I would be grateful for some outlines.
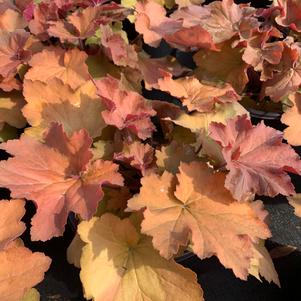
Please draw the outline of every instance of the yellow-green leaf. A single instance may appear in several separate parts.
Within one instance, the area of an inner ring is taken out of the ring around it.
[[[25,295],[22,300],[23,301],[39,301],[40,299],[40,295],[38,291],[34,288],[33,288],[29,290]]]
[[[140,235],[130,219],[128,218],[122,220],[115,216],[108,213],[99,218],[95,217],[89,221],[85,221],[80,224],[78,230],[80,237],[86,244],[83,249],[80,262],[81,268],[80,277],[84,287],[85,297],[97,301],[168,301],[196,301],[203,300],[203,293],[197,282],[196,275],[190,270],[179,265],[172,260],[167,260],[161,257],[157,251],[152,247],[151,238],[143,235]]]

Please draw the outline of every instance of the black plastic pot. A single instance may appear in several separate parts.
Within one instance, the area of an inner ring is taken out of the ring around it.
[[[253,124],[255,125],[262,121],[264,121],[265,125],[272,127],[278,130],[283,131],[286,127],[281,121],[281,119],[282,113],[278,112],[267,112],[259,110],[257,110],[253,108],[247,108],[246,106],[246,109],[250,114],[251,119]]]

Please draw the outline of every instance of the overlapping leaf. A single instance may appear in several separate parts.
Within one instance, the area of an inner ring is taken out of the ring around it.
[[[113,2],[109,4],[90,6],[82,10],[76,10],[74,13],[67,17],[67,20],[49,21],[48,23],[49,27],[47,31],[49,35],[57,37],[63,42],[67,41],[72,43],[76,42],[80,39],[82,40],[90,37],[94,35],[100,24],[106,24],[115,21],[124,19],[128,15],[128,10],[124,8]]]
[[[239,93],[243,91],[244,88],[248,81],[247,70],[248,66],[242,59],[242,54],[243,48],[239,46],[235,47],[232,47],[232,40],[229,40],[219,45],[219,46],[222,49],[218,52],[207,50],[201,50],[194,55],[194,59],[198,67],[195,72],[196,77],[201,80],[207,80],[219,82],[220,81],[230,83],[235,90]],[[219,62],[218,64],[215,62]]]
[[[219,43],[224,42],[239,34],[241,37],[246,38],[250,36],[253,30],[259,26],[258,20],[254,17],[255,9],[247,5],[238,5],[232,0],[225,0],[221,1],[214,1],[208,5],[202,6],[191,5],[176,11],[172,14],[171,18],[175,20],[179,20],[183,19],[183,25],[187,28],[198,25],[209,33],[214,43]]]
[[[134,68],[138,68],[138,56],[133,45],[129,45],[117,31],[115,34],[109,26],[102,26],[101,29],[102,34],[101,35],[101,44],[104,46],[105,52],[110,59],[118,66],[128,66]]]
[[[281,9],[281,13],[275,19],[277,23],[283,26],[288,27],[300,33],[301,29],[301,16],[300,18],[301,10],[301,3],[297,0],[277,0],[276,6],[277,4]]]
[[[277,65],[281,62],[282,55],[284,48],[284,44],[282,41],[268,42],[269,38],[277,38],[281,37],[281,33],[273,27],[270,30],[261,32],[257,32],[250,37],[247,42],[247,46],[242,57],[245,62],[253,66],[255,71],[261,71],[261,80],[265,81],[273,76],[271,71],[274,69],[269,65]]]
[[[258,238],[266,238],[270,236],[268,228],[259,218],[250,204],[246,203],[237,203],[224,187],[225,176],[221,173],[213,173],[205,163],[193,162],[189,164],[182,163],[179,168],[179,172],[176,177],[166,171],[160,176],[153,174],[141,179],[142,186],[140,193],[128,201],[128,208],[133,211],[146,207],[142,224],[142,232],[153,237],[153,244],[163,257],[170,258],[178,252],[180,247],[191,243],[193,252],[201,258],[205,258],[216,255],[224,266],[233,269],[236,276],[243,279],[247,278],[250,261],[253,253],[251,240],[256,242]]]
[[[0,28],[3,30],[10,31],[8,32],[13,32],[20,29],[24,29],[26,27],[26,23],[22,16],[18,11],[16,7],[9,1],[5,1],[2,3],[0,3]]]
[[[260,276],[260,275],[266,279],[269,283],[273,281],[276,284],[280,287],[279,277],[278,276],[277,271],[276,271],[271,257],[268,251],[265,247],[263,241],[258,242],[260,243],[254,244],[253,248],[254,252],[254,256],[251,261],[251,265],[249,271],[250,275],[251,274],[259,280],[261,281]]]
[[[23,245],[21,240],[15,240],[25,231],[25,226],[21,219],[25,212],[24,201],[19,199],[9,201],[5,200],[0,200],[0,286],[1,300],[6,301],[20,301],[28,291],[34,286],[43,280],[44,274],[50,266],[51,260],[42,253],[33,253]]]
[[[294,151],[290,145],[282,143],[283,133],[267,126],[262,122],[256,126],[252,126],[251,121],[244,115],[229,120],[226,125],[219,123],[211,123],[209,128],[211,137],[219,143],[223,148],[223,155],[227,163],[227,169],[230,171],[226,177],[225,187],[230,190],[235,199],[240,200],[245,200],[251,198],[253,194],[264,195],[272,197],[278,194],[289,195],[294,194],[294,187],[287,172],[297,173],[301,173],[301,162],[298,154]]]
[[[201,289],[197,283],[195,274],[191,271],[177,264],[172,260],[169,261],[161,257],[157,251],[153,249],[150,238],[139,234],[133,223],[129,218],[121,220],[117,217],[111,214],[106,214],[99,218],[94,218],[87,222],[82,222],[79,226],[78,232],[85,245],[82,252],[80,263],[81,270],[80,275],[84,288],[86,298],[98,301],[104,300],[113,301],[164,300],[182,300],[186,301],[194,300],[196,301],[203,300],[203,294]],[[102,285],[97,284],[94,279],[102,279]]]
[[[296,92],[301,84],[301,71],[300,56],[301,50],[297,44],[292,43],[292,40],[287,40],[284,44],[284,49],[282,55],[282,59],[278,65],[272,65],[271,67],[274,72],[272,78],[264,82],[262,89],[263,94],[268,96],[276,102],[280,100],[290,94]]]
[[[100,136],[103,129],[106,125],[100,114],[103,110],[103,106],[96,94],[96,88],[92,81],[88,81],[74,91],[68,86],[58,79],[54,78],[45,82],[25,80],[24,85],[23,93],[27,102],[22,111],[28,122],[32,127],[26,130],[29,134],[37,135],[38,133],[42,134],[44,130],[48,127],[51,122],[57,122],[63,125],[65,132],[70,135],[81,129],[86,129],[92,138]]]
[[[284,131],[284,138],[292,145],[296,146],[301,145],[301,96],[298,92],[289,96],[289,99],[292,103],[292,107],[290,108],[283,114],[280,121],[288,126]]]
[[[108,76],[99,80],[95,81],[98,90],[98,94],[101,98],[107,110],[102,113],[105,123],[116,126],[119,130],[126,129],[136,134],[139,138],[144,139],[150,137],[155,128],[150,119],[150,118],[156,114],[149,103],[139,94],[125,89],[119,81],[112,77]]]
[[[0,163],[0,186],[9,188],[13,197],[22,197],[34,201],[37,207],[37,212],[32,220],[31,236],[33,240],[46,240],[62,234],[67,220],[68,213],[72,211],[78,214],[84,219],[88,219],[95,213],[97,206],[103,195],[101,186],[108,183],[122,185],[123,181],[121,175],[117,172],[118,166],[109,161],[97,160],[91,163],[92,153],[89,148],[92,142],[86,131],[81,130],[68,137],[63,131],[62,126],[53,124],[45,137],[45,143],[41,143],[33,138],[24,135],[18,140],[12,140],[0,146],[14,157]]]
[[[189,129],[193,132],[198,133],[202,131],[208,133],[209,126],[213,122],[217,122],[226,123],[227,120],[240,115],[248,114],[247,111],[238,103],[236,102],[234,103],[217,105],[214,111],[206,113],[194,112],[190,114],[187,114],[181,111],[177,111],[172,118],[168,117],[164,118],[165,120],[169,120],[176,124]]]
[[[151,0],[141,2],[137,2],[135,9],[137,13],[135,24],[136,31],[143,35],[143,38],[146,43],[153,47],[157,47],[160,43],[163,37],[166,35],[173,33],[182,28],[182,22],[173,20],[167,17],[165,10],[162,6]]]
[[[27,72],[25,78],[33,81],[38,80],[46,83],[48,81],[54,78],[61,80],[64,84],[68,84],[71,88],[75,89],[82,85],[90,79],[88,68],[85,62],[88,57],[86,53],[75,48],[71,50],[66,51],[61,48],[46,48],[41,52],[34,55],[29,62],[29,64],[32,68]]]
[[[47,32],[49,26],[48,22],[51,21],[55,21],[59,20],[59,14],[58,9],[59,9],[55,2],[56,1],[41,1],[40,3],[36,3],[30,8],[29,14],[27,17],[29,20],[29,28],[31,32],[41,40],[44,41],[50,38],[50,37]]]
[[[142,175],[144,175],[148,173],[153,172],[154,166],[154,149],[148,144],[144,144],[137,141],[134,142],[130,144],[124,143],[122,151],[114,154],[114,159],[117,160],[124,162],[141,171]]]
[[[0,75],[4,77],[13,76],[17,73],[17,69],[20,64],[27,61],[30,57],[30,52],[25,50],[25,46],[30,36],[30,34],[24,30],[19,29],[13,32],[10,32],[3,30],[0,31]]]
[[[26,121],[22,114],[21,110],[25,103],[24,99],[21,93],[16,91],[14,92],[0,92],[0,128],[2,128],[4,124],[5,123],[9,123],[8,124],[17,128],[22,128],[26,125]]]
[[[183,105],[187,106],[188,110],[192,111],[196,110],[200,112],[209,112],[213,110],[216,103],[229,103],[237,101],[241,98],[240,97],[231,86],[232,85],[227,84],[216,86],[208,84],[204,84],[194,77],[186,77],[175,80],[173,80],[169,74],[163,78],[158,80],[159,87],[163,91],[169,92],[170,94],[176,97],[181,99]]]

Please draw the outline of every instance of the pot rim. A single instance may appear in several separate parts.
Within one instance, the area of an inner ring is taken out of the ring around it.
[[[251,108],[246,108],[246,109],[250,114],[251,117],[259,119],[268,120],[280,120],[282,115],[282,113],[278,112],[269,112],[258,110]]]

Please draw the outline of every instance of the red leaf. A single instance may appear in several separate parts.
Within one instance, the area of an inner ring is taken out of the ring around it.
[[[214,43],[219,43],[227,41],[238,34],[244,39],[249,37],[254,29],[258,27],[259,24],[256,18],[253,16],[256,10],[248,5],[244,4],[238,5],[232,0],[225,0],[221,1],[214,1],[208,5],[200,6],[192,5],[178,10],[171,15],[171,19],[178,21],[183,20],[183,26],[187,28],[193,26],[200,25],[205,30],[209,32],[212,37]]]
[[[294,187],[287,172],[300,173],[301,169],[301,162],[299,157],[295,152],[290,145],[282,143],[282,132],[276,130],[270,127],[265,126],[263,122],[256,126],[252,126],[251,121],[244,115],[228,121],[226,125],[213,122],[210,126],[210,136],[224,147],[222,151],[227,164],[228,174],[225,183],[225,187],[230,190],[236,200],[245,200],[249,198],[254,194],[265,195],[273,197],[280,193],[284,195],[292,195],[294,192]]]
[[[97,206],[103,195],[101,186],[107,183],[118,185],[122,185],[123,181],[121,176],[117,171],[119,167],[111,162],[99,160],[91,162],[92,154],[90,147],[92,140],[84,129],[74,133],[69,139],[63,131],[62,126],[53,123],[45,137],[45,144],[23,134],[19,140],[12,140],[0,146],[14,157],[0,163],[0,186],[9,188],[13,197],[22,197],[34,201],[37,207],[37,212],[32,221],[31,235],[33,240],[46,240],[63,233],[69,211],[77,213],[84,219],[88,219],[95,213]]]
[[[133,91],[127,91],[118,80],[110,76],[108,76],[99,80],[95,81],[98,90],[98,94],[101,98],[107,110],[102,113],[103,118],[108,125],[113,125],[120,129],[127,129],[136,134],[139,138],[144,139],[151,137],[151,135],[155,128],[149,117],[156,115],[156,113],[141,95]]]
[[[121,66],[128,66],[132,68],[138,68],[138,58],[137,54],[133,45],[127,44],[120,34],[113,32],[110,26],[101,26],[101,43],[104,47],[105,53],[116,65]]]
[[[13,32],[10,32],[3,30],[0,33],[0,74],[4,77],[14,76],[17,72],[17,67],[22,63],[27,61],[31,54],[30,52],[25,50],[25,45],[31,34],[22,29],[20,29]]]
[[[133,167],[141,171],[142,175],[145,175],[151,172],[153,172],[154,164],[154,149],[148,144],[144,144],[137,141],[134,142],[130,144],[124,143],[122,151],[114,154],[114,159],[117,160],[122,161],[129,164]]]
[[[281,10],[281,14],[275,19],[278,24],[283,26],[285,27],[289,27],[294,30],[300,32],[301,32],[301,4],[299,0],[277,0],[277,4],[278,4]]]
[[[61,42],[69,42],[74,43],[78,41],[78,39],[85,39],[94,35],[96,30],[99,28],[99,24],[105,24],[109,23],[113,21],[117,21],[126,17],[128,10],[117,5],[112,7],[107,5],[102,6],[91,6],[86,8],[82,10],[76,10],[74,13],[67,17],[67,21],[65,20],[51,21],[48,22],[49,26],[48,33],[52,36],[60,38]]]
[[[143,35],[144,41],[146,43],[153,47],[157,47],[160,43],[163,37],[171,33],[171,34],[182,28],[182,21],[175,21],[165,16],[166,12],[163,6],[153,1],[148,1],[137,2],[136,7],[136,11],[137,13],[135,25],[136,31]]]
[[[284,44],[282,41],[268,42],[268,40],[272,37],[280,38],[282,35],[276,28],[272,27],[267,31],[259,32],[254,33],[252,37],[247,40],[247,46],[242,57],[245,62],[253,66],[255,71],[261,71],[261,80],[264,81],[272,77],[272,68],[274,67],[269,65],[276,65],[280,63],[282,55],[284,48]]]
[[[197,50],[203,48],[217,51],[218,49],[215,45],[212,38],[211,34],[201,26],[197,25],[189,28],[183,28],[179,30],[174,33],[165,35],[164,38],[170,45],[179,49],[185,51]]]
[[[266,95],[272,98],[275,102],[279,101],[284,97],[291,93],[296,92],[301,84],[301,70],[300,57],[301,49],[297,44],[293,44],[291,40],[287,40],[284,44],[284,49],[282,55],[281,62],[277,65],[271,65],[268,67],[272,70],[267,71],[273,73],[272,78],[264,82],[262,88],[262,96]]]
[[[47,2],[44,1],[34,6],[33,17],[30,21],[29,24],[29,28],[31,33],[37,36],[37,37],[43,41],[48,39],[49,37],[47,31],[49,27],[48,21],[54,21],[59,20],[59,14],[57,4],[56,6],[55,1],[51,1]]]

